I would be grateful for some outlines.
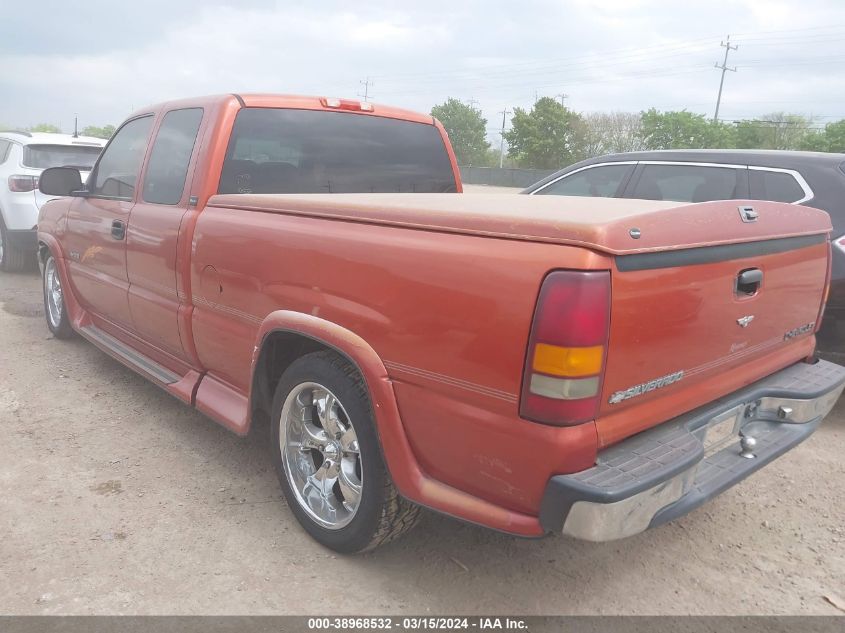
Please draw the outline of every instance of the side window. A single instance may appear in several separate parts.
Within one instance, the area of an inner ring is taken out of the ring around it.
[[[639,179],[629,197],[633,198],[653,200],[667,200],[683,202],[700,202],[735,199],[742,170],[734,168],[688,165],[659,165],[647,164],[643,168]]]
[[[793,203],[804,198],[806,194],[793,175],[788,173],[753,169],[749,173],[749,183],[751,194],[754,199]]]
[[[97,166],[90,194],[97,196],[132,199],[140,167],[144,154],[148,137],[153,120],[153,116],[146,116],[129,122],[119,129],[101,156]]]
[[[535,195],[557,195],[595,197],[614,197],[626,175],[633,166],[625,164],[626,165],[609,165],[588,168],[565,177],[535,192]]]
[[[5,140],[0,140],[0,164],[4,163],[8,157],[10,142]]]
[[[156,136],[146,170],[142,193],[142,198],[145,202],[161,204],[176,204],[180,201],[185,185],[187,172],[203,114],[203,110],[199,108],[172,111],[166,114]]]

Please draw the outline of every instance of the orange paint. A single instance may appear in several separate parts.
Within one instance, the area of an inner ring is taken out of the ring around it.
[[[56,255],[74,329],[92,323],[181,378],[164,388],[239,434],[248,433],[255,412],[267,406],[256,372],[266,342],[279,332],[296,333],[338,350],[358,366],[367,384],[386,462],[399,491],[411,500],[456,517],[512,533],[535,537],[542,533],[536,514],[549,477],[589,469],[602,447],[689,410],[812,354],[813,334],[777,343],[784,330],[815,320],[824,288],[828,244],[749,259],[766,277],[758,297],[733,300],[729,281],[747,262],[734,260],[688,267],[619,272],[617,256],[828,232],[831,224],[824,213],[804,207],[754,201],[764,220],[753,226],[738,222],[737,201],[680,206],[670,202],[529,196],[465,196],[456,194],[216,195],[234,117],[242,107],[325,109],[318,97],[260,95],[222,96],[165,103],[138,112],[155,116],[151,139],[172,109],[203,108],[203,118],[181,200],[170,206],[127,201],[67,197],[42,206],[38,239]],[[600,415],[597,420],[566,428],[541,424],[519,418],[519,399],[533,315],[541,283],[550,270],[611,271],[612,299],[609,346],[576,350],[541,350],[533,360],[539,372],[574,377],[605,371]],[[440,131],[460,191],[457,165],[442,126],[429,116],[376,105],[373,112],[346,111],[338,116],[381,116],[433,125]],[[675,384],[611,406],[611,393],[680,370],[690,374]],[[742,330],[735,319],[751,313],[779,316]],[[114,219],[127,223],[126,239],[118,244],[108,233]],[[641,240],[628,235],[633,226],[641,230]],[[138,175],[142,183],[149,151]]]

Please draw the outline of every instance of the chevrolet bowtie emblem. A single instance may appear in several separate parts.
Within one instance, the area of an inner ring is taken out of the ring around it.
[[[755,319],[754,315],[749,315],[737,319],[737,323],[740,327],[745,328]]]

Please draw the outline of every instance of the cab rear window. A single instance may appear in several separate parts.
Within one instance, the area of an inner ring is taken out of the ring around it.
[[[355,193],[378,192],[455,192],[457,187],[450,159],[438,129],[432,125],[352,113],[286,109],[248,108],[239,111],[230,139],[218,189],[219,193]]]
[[[23,147],[23,164],[28,167],[43,169],[54,167],[71,167],[86,171],[90,171],[99,155],[102,148],[98,146],[73,146],[63,145],[33,144]]]

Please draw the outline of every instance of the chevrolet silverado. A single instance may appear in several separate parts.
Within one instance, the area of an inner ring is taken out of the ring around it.
[[[269,443],[284,496],[297,520],[318,542],[341,552],[361,551],[391,540],[413,525],[422,507],[512,534],[535,538],[553,532],[598,542],[625,537],[682,516],[808,438],[835,403],[845,384],[845,369],[813,357],[830,274],[830,218],[816,209],[773,202],[725,201],[702,203],[540,196],[463,195],[453,154],[441,124],[428,116],[358,101],[271,95],[225,95],[171,102],[140,110],[119,127],[84,184],[74,168],[50,168],[41,175],[40,190],[57,198],[40,207],[38,238],[47,325],[58,339],[76,334],[239,435],[269,425]]]

